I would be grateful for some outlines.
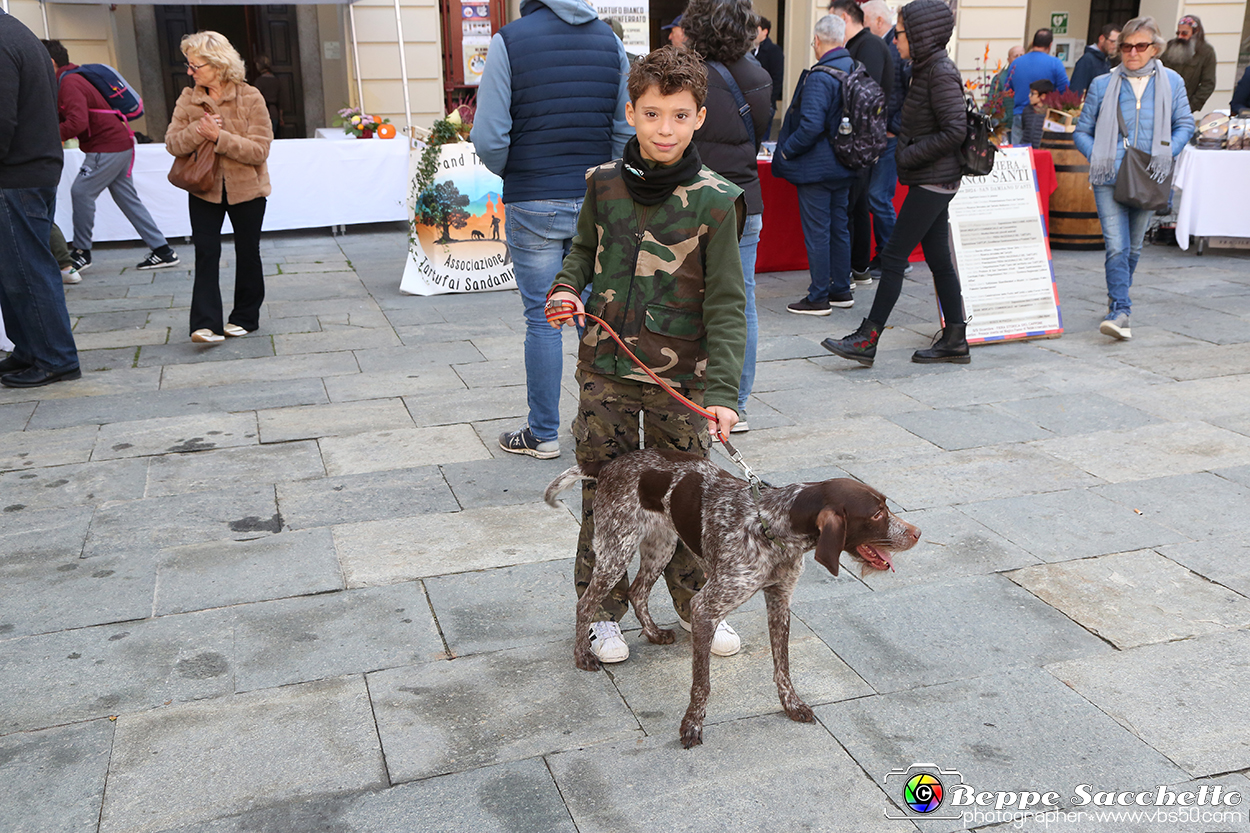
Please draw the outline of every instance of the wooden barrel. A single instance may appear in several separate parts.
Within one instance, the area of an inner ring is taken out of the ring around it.
[[[1041,147],[1050,151],[1055,165],[1057,187],[1050,200],[1049,223],[1049,241],[1052,249],[1069,250],[1100,250],[1104,248],[1104,241],[1093,192],[1090,186],[1088,160],[1075,146],[1072,133],[1046,131],[1043,135]]]

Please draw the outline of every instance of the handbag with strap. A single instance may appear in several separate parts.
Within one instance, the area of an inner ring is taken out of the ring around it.
[[[215,142],[204,141],[188,156],[175,158],[174,162],[168,175],[168,179],[171,184],[194,195],[205,194],[213,189],[218,175],[218,163]],[[212,113],[211,108],[206,104],[202,104],[205,113]]]
[[[1151,154],[1130,145],[1123,113],[1117,106],[1117,116],[1125,147],[1125,154],[1116,178],[1113,196],[1116,202],[1134,208],[1152,211],[1167,208],[1170,198],[1173,176],[1171,171],[1161,183],[1149,173]],[[1137,126],[1135,123],[1134,140]]]
[[[759,147],[751,115],[751,109],[738,85],[729,70],[720,61],[707,61],[706,64],[716,70],[726,83],[733,97],[738,109],[738,113],[746,129],[748,138],[758,151]]]

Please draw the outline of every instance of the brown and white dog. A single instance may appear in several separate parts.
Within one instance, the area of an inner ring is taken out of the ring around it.
[[[680,727],[685,748],[702,743],[702,727],[710,690],[709,667],[712,636],[718,623],[762,588],[765,593],[776,686],[785,713],[795,721],[812,722],[815,715],[796,693],[790,680],[788,655],[790,599],[803,568],[803,553],[814,548],[816,561],[837,576],[840,554],[845,550],[869,569],[892,569],[891,553],[909,549],[919,541],[920,531],[891,513],[881,492],[848,478],[764,488],[756,500],[751,485],[697,455],[669,450],[650,449],[630,452],[597,468],[570,467],[545,489],[546,502],[555,507],[557,494],[582,479],[598,480],[594,503],[596,564],[588,587],[577,604],[574,658],[579,669],[594,671],[600,666],[590,647],[588,634],[594,612],[627,568],[636,550],[642,552],[638,572],[629,589],[629,599],[649,641],[660,645],[674,642],[674,631],[658,629],[648,611],[648,594],[675,551],[678,538],[692,551],[706,575],[706,583],[692,601],[693,674],[690,704]]]

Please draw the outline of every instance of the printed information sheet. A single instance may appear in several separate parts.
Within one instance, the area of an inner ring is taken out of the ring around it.
[[[1028,147],[999,149],[992,172],[985,177],[965,177],[949,209],[952,248],[962,287],[967,320],[967,338],[970,343],[1058,336],[1062,331],[1060,308],[1032,158]]]

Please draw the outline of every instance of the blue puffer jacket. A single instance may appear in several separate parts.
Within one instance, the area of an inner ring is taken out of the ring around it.
[[[781,129],[772,165],[772,172],[795,185],[850,180],[852,173],[839,162],[833,152],[828,131],[840,121],[831,117],[831,113],[840,113],[842,106],[841,84],[825,71],[805,70],[801,75]],[[846,49],[840,47],[825,53],[817,64],[832,67],[849,73],[855,65]]]
[[[502,28],[492,39],[477,98],[478,104],[471,140],[484,165],[504,179],[503,202],[581,198],[585,193],[585,171],[619,156],[632,131],[625,118],[629,63],[622,43],[584,0],[523,0],[521,17]]]
[[[1138,110],[1136,97],[1126,77],[1120,84],[1119,105],[1128,129],[1129,139],[1133,146],[1149,153],[1153,139],[1155,88],[1160,76],[1155,75],[1148,82],[1141,99],[1140,114]],[[1183,79],[1179,74],[1160,65],[1163,75],[1170,87],[1172,100],[1171,149],[1173,157],[1179,155],[1194,132],[1195,127]],[[1092,154],[1097,120],[1111,77],[1122,70],[1118,67],[1111,73],[1097,77],[1091,82],[1073,139],[1076,146],[1087,158]],[[1116,146],[1115,171],[1117,175],[1125,152],[1124,142],[1118,142]]]

